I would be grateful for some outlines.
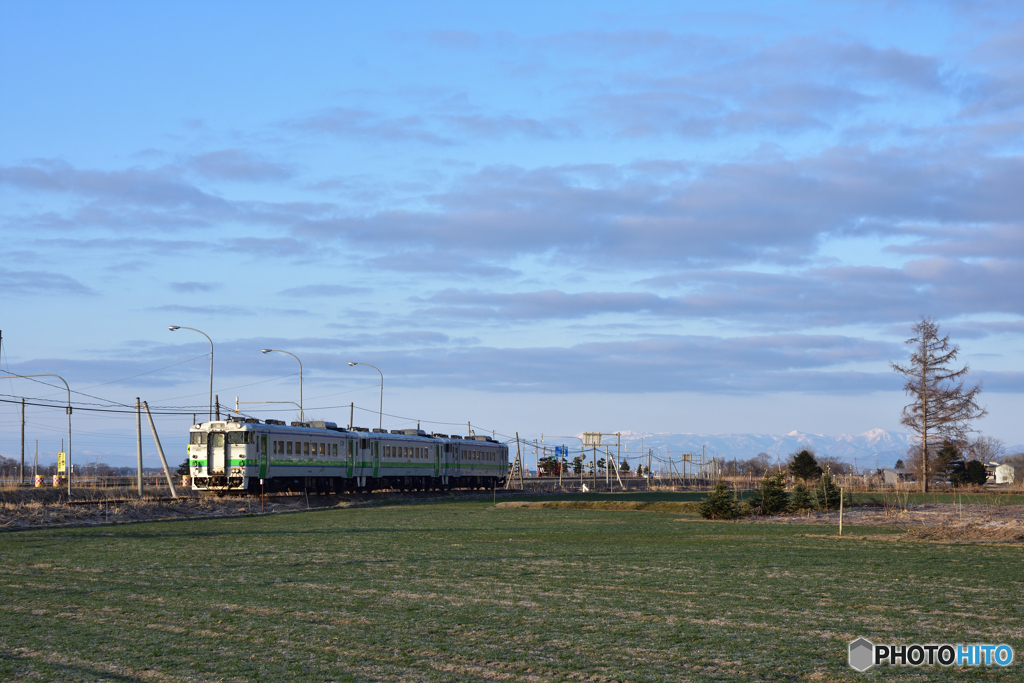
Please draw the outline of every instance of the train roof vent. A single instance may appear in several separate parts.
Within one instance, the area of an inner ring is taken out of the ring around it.
[[[260,420],[256,418],[247,418],[243,421],[248,424],[260,424]]]
[[[486,442],[491,440],[489,437],[480,435],[475,435],[471,437],[470,438],[477,441],[482,441]]]
[[[285,422],[280,420],[274,419],[267,419],[266,421],[265,419],[265,424],[270,425],[285,425]]]
[[[461,439],[464,438],[460,435],[454,435],[454,434],[449,437],[452,439]]]
[[[310,427],[309,423],[307,423],[294,421],[289,424],[294,427]]]
[[[427,436],[427,433],[425,431],[418,429],[404,429],[398,432],[405,435],[420,436]]]
[[[387,434],[389,430],[378,428],[374,428],[373,427],[372,432],[377,433],[382,433]]]
[[[391,430],[390,433],[393,434],[404,434],[404,431],[402,430]]]
[[[322,429],[332,429],[337,428],[337,424],[333,422],[315,420],[308,422],[308,425],[313,428]]]
[[[446,434],[435,433],[434,432],[433,437],[438,438],[448,438],[450,437]]]
[[[348,432],[349,430],[344,427],[339,427],[336,425],[332,426],[328,426],[325,428],[332,431],[343,432]],[[332,423],[328,423],[328,425],[334,424]]]
[[[366,432],[370,431],[366,428],[353,426],[352,428],[351,426],[351,431],[356,432]]]

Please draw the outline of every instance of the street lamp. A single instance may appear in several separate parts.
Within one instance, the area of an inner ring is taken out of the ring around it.
[[[68,396],[68,401],[66,411],[68,418],[68,437],[67,458],[66,462],[68,478],[68,494],[70,500],[71,494],[71,420],[72,409],[69,385],[61,376],[50,373],[42,373],[40,374],[18,375],[11,375],[0,377],[0,379],[41,377],[45,376],[59,378],[65,385]]]
[[[280,352],[291,356],[297,360],[299,364],[300,374],[300,400],[299,404],[300,410],[300,422],[304,422],[304,415],[302,406],[303,402],[303,373],[301,360],[294,354],[287,351],[276,349],[261,349],[262,354],[267,354],[271,352]]]
[[[362,365],[370,367],[378,371],[381,379],[380,392],[379,426],[379,429],[382,429],[382,413],[383,391],[383,384],[384,380],[382,372],[375,366],[366,363],[350,362],[347,364],[350,366]]]
[[[208,420],[213,421],[213,370],[214,352],[212,339],[202,331],[195,328],[180,326],[169,326],[168,328],[171,332],[181,329],[191,330],[199,333],[206,337],[210,344],[211,351],[210,354],[210,378],[209,401],[209,413]]]

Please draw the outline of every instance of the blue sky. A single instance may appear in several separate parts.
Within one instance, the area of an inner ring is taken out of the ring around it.
[[[1017,3],[857,1],[818,3],[458,3],[3,3],[0,8],[0,216],[5,258],[0,265],[0,323],[5,371],[61,373],[84,404],[148,402],[204,412],[208,377],[205,339],[169,324],[200,328],[216,341],[215,387],[223,403],[298,400],[294,360],[258,349],[283,348],[303,358],[307,413],[342,423],[353,400],[359,425],[376,423],[377,375],[346,361],[373,363],[385,373],[385,427],[406,427],[415,419],[451,433],[467,421],[503,433],[572,433],[586,429],[674,432],[861,432],[876,427],[897,431],[902,384],[887,365],[906,356],[902,342],[921,313],[938,317],[986,388],[984,434],[1024,443],[1022,352],[1024,13]],[[133,451],[132,416],[76,411],[82,453],[117,463]],[[59,441],[63,415],[39,408],[30,415],[30,440]],[[17,407],[0,405],[0,453],[17,449]],[[54,396],[47,388],[3,380],[6,396]],[[166,439],[179,439],[190,419],[161,417]],[[285,406],[249,404],[252,415],[292,418]]]

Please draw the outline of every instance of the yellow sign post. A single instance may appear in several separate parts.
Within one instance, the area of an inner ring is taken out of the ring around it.
[[[58,473],[66,473],[66,456],[65,452],[58,452]]]

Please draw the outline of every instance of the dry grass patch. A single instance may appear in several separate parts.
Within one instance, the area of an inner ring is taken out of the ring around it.
[[[613,511],[618,512],[629,511],[656,512],[682,514],[698,514],[698,503],[689,501],[530,501],[508,501],[497,503],[496,507],[502,509],[544,509]]]

